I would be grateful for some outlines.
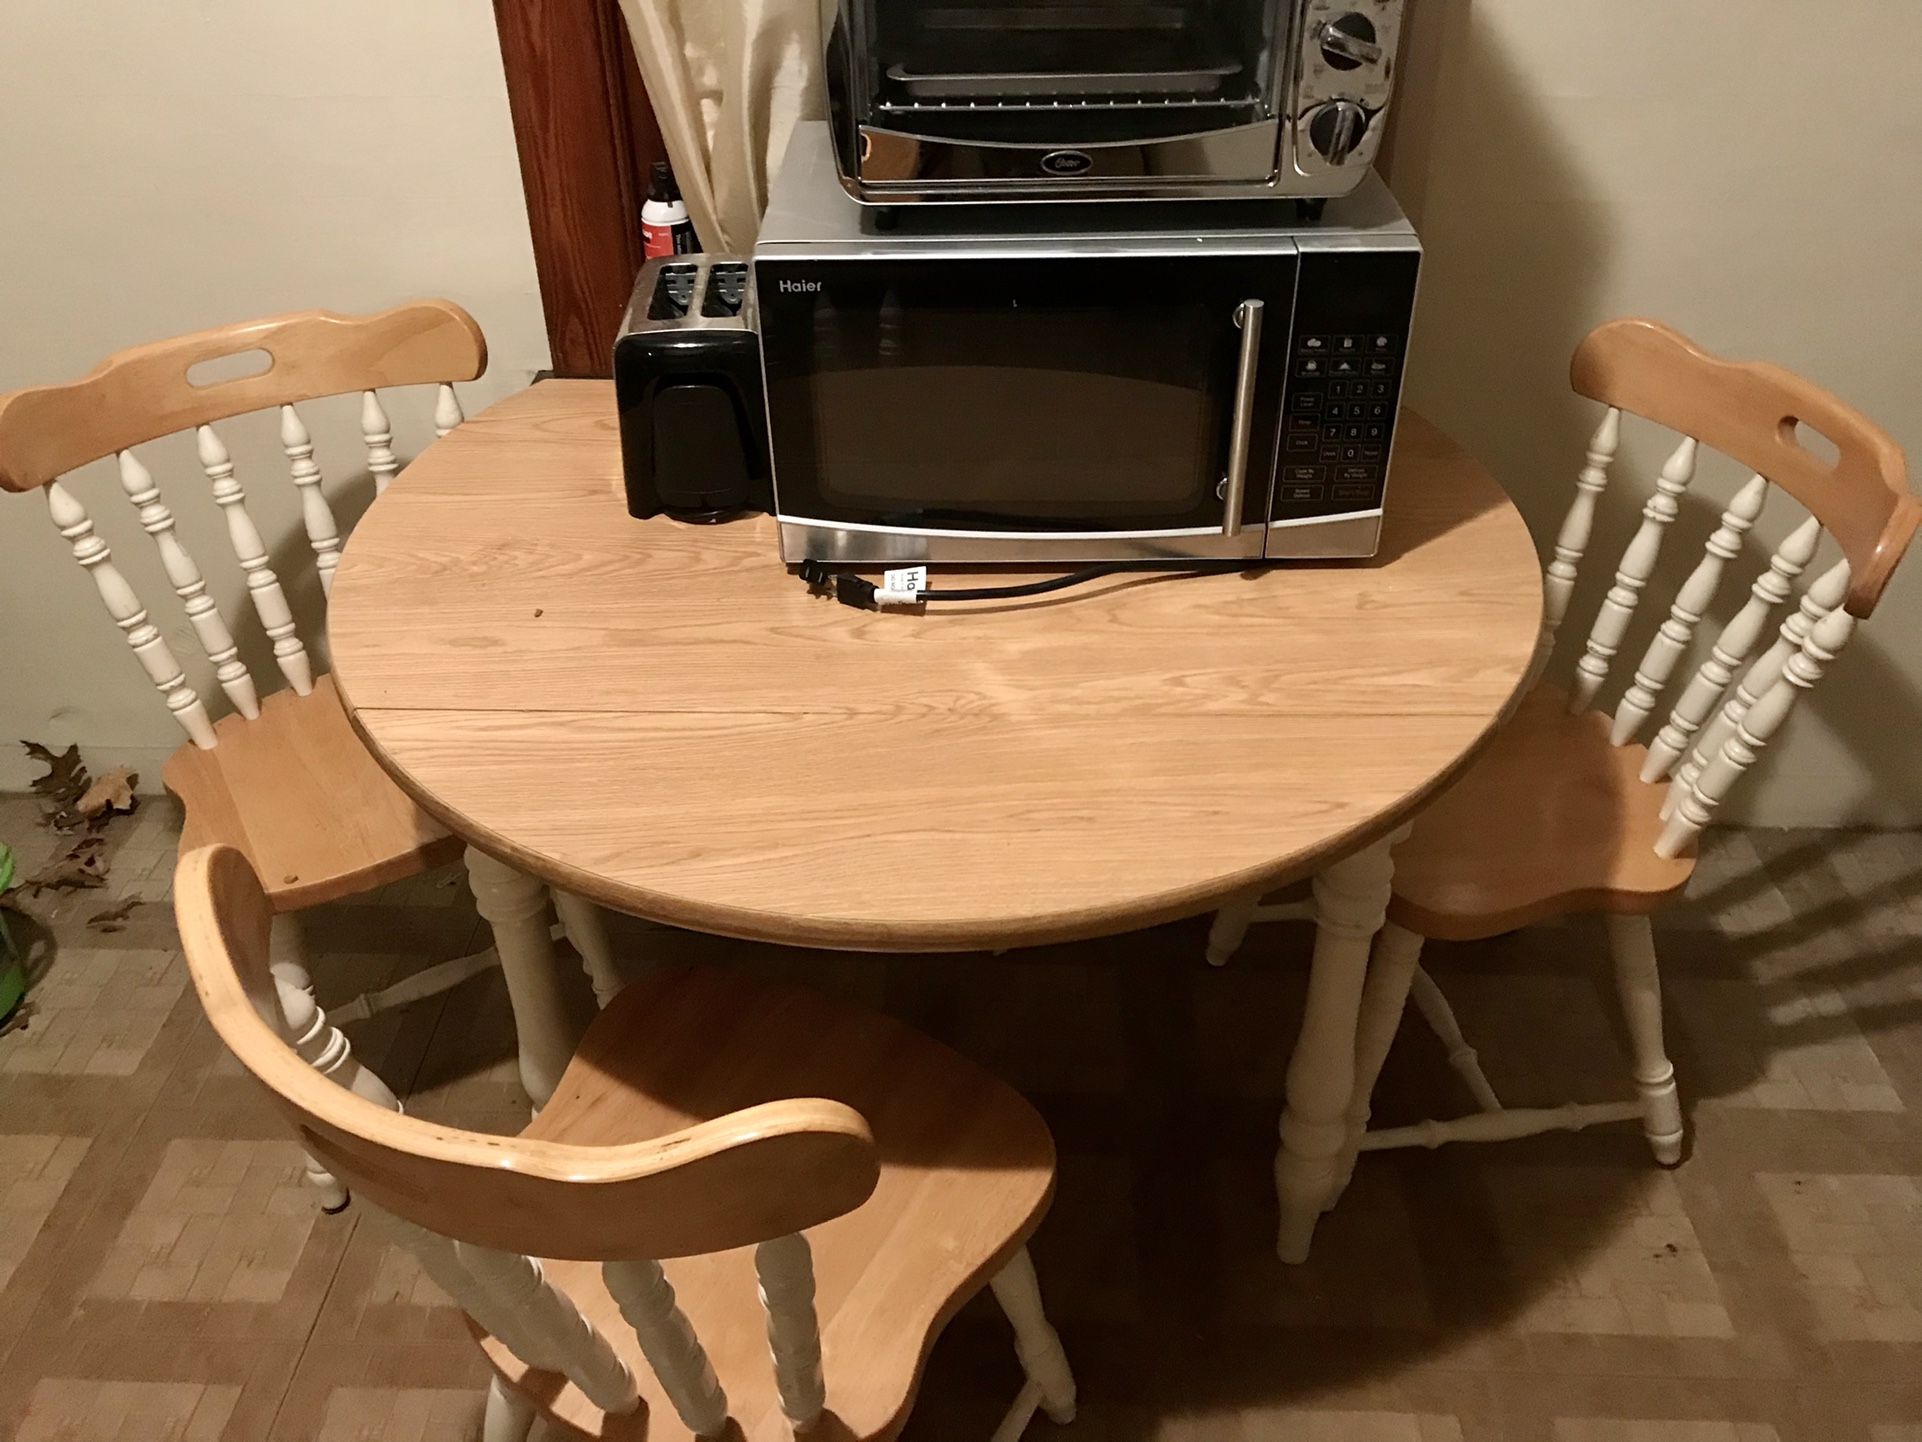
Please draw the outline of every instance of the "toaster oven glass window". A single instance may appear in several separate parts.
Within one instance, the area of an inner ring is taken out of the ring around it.
[[[1194,134],[1272,115],[1275,35],[1283,0],[862,0],[871,91],[880,124],[907,132],[1028,143],[1113,142],[1164,134]]]
[[[1209,507],[1220,475],[1233,363],[1221,319],[1191,305],[1067,308],[1021,305],[992,309],[904,307],[889,300],[878,309],[846,314],[819,307],[811,395],[815,472],[820,496],[836,511],[937,522],[1099,523],[1123,517],[1180,516]]]

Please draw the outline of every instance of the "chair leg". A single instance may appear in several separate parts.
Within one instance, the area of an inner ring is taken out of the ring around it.
[[[1397,1034],[1425,940],[1419,934],[1391,922],[1386,924],[1375,942],[1362,997],[1357,1034],[1354,1086],[1348,1114],[1348,1139],[1340,1162],[1336,1188],[1324,1203],[1324,1211],[1332,1209],[1351,1180],[1370,1115],[1372,1092]]]
[[[606,1008],[619,993],[626,980],[614,957],[611,943],[608,937],[605,916],[600,907],[586,898],[555,888],[551,893],[556,911],[569,942],[580,955],[599,1007]]]
[[[498,1375],[490,1381],[483,1424],[483,1442],[527,1442],[536,1417],[536,1409],[532,1400],[509,1386]]]
[[[291,913],[279,913],[272,918],[269,943],[270,968],[277,982],[304,996],[317,1009],[313,985],[308,968],[304,937],[298,916]],[[347,1209],[351,1199],[349,1191],[330,1171],[309,1153],[304,1160],[304,1174],[308,1183],[315,1191],[322,1211],[331,1216]]]
[[[1033,1261],[1024,1246],[989,1284],[1014,1330],[1016,1351],[1032,1386],[1038,1391],[1040,1407],[1058,1424],[1072,1422],[1076,1409],[1076,1385],[1058,1334],[1046,1318]]]
[[[578,1037],[566,978],[562,974],[547,923],[548,891],[543,884],[470,846],[465,859],[477,908],[492,929],[517,1029],[520,1081],[537,1110],[548,1101],[574,1052]]]
[[[1463,1079],[1481,1111],[1491,1113],[1503,1110],[1503,1105],[1484,1074],[1476,1050],[1469,1045],[1446,997],[1426,970],[1418,967],[1412,979],[1411,996],[1428,1025],[1445,1047],[1449,1063]]]
[[[1217,967],[1225,966],[1242,944],[1258,907],[1259,897],[1253,895],[1224,902],[1214,916],[1207,941],[1206,958],[1209,965]]]
[[[1644,1130],[1657,1161],[1670,1167],[1680,1163],[1684,1130],[1673,1067],[1665,1051],[1659,974],[1651,924],[1647,916],[1607,916],[1611,957],[1631,1044],[1635,1078],[1642,1102]]]

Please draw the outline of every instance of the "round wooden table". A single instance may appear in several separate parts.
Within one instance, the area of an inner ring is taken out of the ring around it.
[[[767,517],[705,527],[626,515],[611,383],[555,380],[506,399],[428,448],[354,530],[333,584],[329,625],[335,679],[353,724],[401,787],[474,846],[476,896],[497,927],[522,1029],[541,1025],[532,966],[511,964],[506,950],[544,930],[538,878],[556,888],[565,921],[589,929],[579,897],[675,926],[767,941],[900,952],[1003,948],[1107,934],[1205,912],[1226,901],[1314,875],[1318,932],[1307,1014],[1290,1073],[1282,1158],[1283,1252],[1303,1251],[1345,1142],[1355,1023],[1369,944],[1390,895],[1389,845],[1419,806],[1472,759],[1519,696],[1541,620],[1539,563],[1523,520],[1485,468],[1417,415],[1404,414],[1378,557],[1197,578],[1120,577],[1036,600],[863,613],[814,595],[781,564]]]

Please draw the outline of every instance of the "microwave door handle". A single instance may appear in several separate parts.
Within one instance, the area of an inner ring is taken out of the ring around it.
[[[1236,377],[1227,472],[1223,489],[1224,505],[1222,535],[1233,538],[1241,533],[1264,306],[1262,300],[1246,299],[1237,306],[1233,319],[1242,332]]]

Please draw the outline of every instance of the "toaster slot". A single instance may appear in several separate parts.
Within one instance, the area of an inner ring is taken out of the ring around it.
[[[708,317],[733,317],[740,315],[745,299],[749,267],[744,262],[715,262],[710,267],[704,292],[701,314]]]
[[[693,263],[675,263],[663,267],[658,276],[653,294],[650,300],[647,318],[651,320],[669,320],[686,318],[692,306],[699,266]]]

